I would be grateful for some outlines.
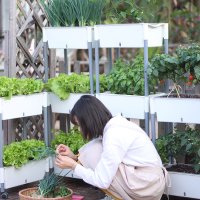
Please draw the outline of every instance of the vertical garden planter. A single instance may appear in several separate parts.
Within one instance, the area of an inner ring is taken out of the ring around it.
[[[81,96],[85,94],[76,93],[78,94],[72,93],[71,93],[68,99],[64,100],[60,100],[60,98],[54,94],[53,93],[49,93],[49,98],[53,114],[54,113],[60,113],[69,114],[72,109],[74,105]]]
[[[152,132],[153,142],[155,143],[156,138],[155,127],[155,119],[156,117],[158,122],[162,122],[185,123],[193,123],[200,124],[200,119],[197,113],[200,112],[200,98],[188,98],[168,97],[164,94],[158,97],[154,97],[150,98],[150,108],[151,116]],[[200,194],[199,189],[200,175],[179,172],[175,172],[169,171],[169,173],[171,180],[171,186],[169,189],[169,195],[184,197],[195,198],[200,199]]]
[[[89,59],[90,85],[91,93],[94,94],[93,85],[92,58],[92,49],[93,31],[92,27],[87,26],[89,27],[43,27],[43,35],[45,66],[45,71],[48,72],[48,66],[49,68],[48,61],[48,52],[47,54],[48,49],[63,49],[64,51],[65,61],[65,65],[67,68],[67,50],[70,49],[88,49]],[[67,69],[69,68],[65,69],[66,73],[69,73]],[[48,77],[46,77],[47,81]]]
[[[169,195],[178,196],[180,197],[195,198],[199,199],[200,197],[199,182],[200,184],[200,175],[184,173],[176,172],[172,172],[170,171],[169,173],[171,181],[171,186],[169,189]]]
[[[45,92],[41,93],[27,95],[24,95],[14,96],[10,99],[8,99],[0,98],[0,112],[2,115],[2,120],[12,119],[17,118],[29,116],[38,115],[42,114],[42,109],[44,104],[46,104],[47,100],[47,93]]]
[[[44,176],[45,172],[49,171],[49,163],[48,159],[37,161],[31,161],[27,164],[18,169],[14,167],[3,167],[3,143],[4,139],[3,128],[2,123],[3,125],[3,120],[6,120],[18,118],[31,116],[44,114],[44,119],[47,119],[47,115],[46,117],[47,112],[43,112],[49,105],[48,96],[47,92],[40,93],[27,95],[13,96],[11,99],[7,100],[3,98],[0,98],[0,155],[0,175],[1,191],[4,192],[4,190],[9,188],[28,183],[36,181],[40,179]],[[45,124],[45,135],[47,135],[47,120],[43,123]]]
[[[69,49],[67,48],[74,49],[86,49],[89,47],[88,46],[87,42],[91,40],[90,38],[92,37],[92,31],[91,27],[43,27],[43,40],[44,42],[48,41],[48,46],[49,48],[60,49]]]
[[[168,48],[168,24],[166,23],[157,24],[141,23],[137,23],[135,24],[124,24],[102,25],[98,25],[94,26],[94,34],[95,58],[96,80],[96,90],[97,96],[100,92],[99,75],[99,48],[144,48],[144,84],[145,90],[144,95],[146,99],[142,104],[147,101],[149,93],[148,88],[148,77],[147,73],[148,63],[148,47],[154,47],[163,46],[163,38],[166,52]],[[149,110],[144,108],[147,108],[146,103],[145,104],[140,111],[139,116],[145,119],[145,130],[149,135]],[[121,111],[123,110],[126,104],[122,103]],[[137,107],[137,104],[132,104],[130,108]],[[103,96],[98,97],[103,100]],[[112,111],[115,112],[119,110],[117,109]],[[144,116],[140,113],[144,112]],[[111,105],[108,101],[107,104]],[[130,113],[126,113],[129,115],[130,117]],[[138,111],[137,108],[134,109]],[[137,115],[136,113],[133,114]]]
[[[40,180],[44,177],[45,173],[49,171],[49,159],[47,158],[45,159],[44,159],[36,161],[31,161],[28,163],[19,168],[11,167],[4,167],[2,170],[1,178],[0,179],[2,179],[1,183],[5,182],[5,189],[14,187],[25,184],[33,182]]]
[[[168,122],[187,123],[200,123],[200,120],[195,113],[200,113],[200,98],[185,98],[171,97],[167,97],[166,94],[165,95],[157,97],[153,97],[150,99],[150,103],[151,113],[156,113],[157,119],[158,121],[163,122]]]
[[[125,117],[127,118],[140,119],[144,119],[145,117],[145,110],[148,111],[149,109],[149,97],[140,96],[134,95],[121,95],[117,94],[99,93],[101,94],[97,94],[96,96],[111,112],[113,116],[117,114],[121,114]]]

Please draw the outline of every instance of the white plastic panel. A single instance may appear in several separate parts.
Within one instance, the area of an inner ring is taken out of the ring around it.
[[[26,95],[14,96],[9,100],[3,99],[5,98],[0,98],[1,103],[0,104],[0,111],[2,114],[2,119],[4,120],[18,118],[22,117],[38,115],[42,114],[42,108],[44,104],[47,100],[46,97],[47,97],[46,93],[38,93],[36,94]]]
[[[74,105],[77,101],[83,94],[78,93],[76,94],[70,94],[69,98],[66,100],[60,100],[59,97],[52,93],[48,94],[50,95],[50,101],[52,109],[52,112],[57,113],[62,113],[69,114],[72,109]]]
[[[96,97],[109,109],[113,116],[114,116],[121,113],[124,117],[138,119],[145,119],[145,113],[146,101],[144,96],[128,95],[113,94],[101,93],[102,94],[97,94]]]
[[[33,182],[40,180],[44,177],[45,173],[45,168],[48,161],[48,159],[42,159],[44,160],[35,161],[31,161],[27,164],[17,169],[18,168],[12,167],[6,167],[4,168],[4,172],[5,182],[4,180],[5,185],[5,189],[14,187],[25,184]]]
[[[200,123],[200,119],[199,115],[200,111],[200,99],[188,98],[170,98],[156,97],[151,101],[150,108],[152,107],[156,113],[157,115],[157,120],[163,122],[168,122],[187,123]]]
[[[92,38],[92,28],[90,27],[43,27],[43,42],[48,42],[48,46],[49,48],[64,49],[87,49],[88,47],[88,42],[91,42]]]
[[[121,47],[128,48],[140,48],[144,47],[144,40],[148,40],[148,47],[153,47],[162,46],[163,44],[163,39],[165,35],[166,29],[165,23],[159,24],[135,23],[137,24],[124,24],[102,25],[98,25],[94,26],[94,36],[95,40],[99,40],[100,42],[100,47],[103,48],[117,48]]]
[[[169,189],[169,195],[172,195],[182,197],[195,198],[200,199],[200,192],[199,188],[200,180],[200,175],[191,174],[174,172],[169,172],[170,177],[171,181],[171,186]]]

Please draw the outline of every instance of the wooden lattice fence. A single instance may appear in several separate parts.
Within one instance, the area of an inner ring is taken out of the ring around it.
[[[8,76],[12,77],[23,78],[27,78],[44,79],[43,47],[42,36],[42,27],[47,26],[48,22],[43,9],[40,4],[39,0],[18,0],[14,1],[10,1],[9,18],[10,27],[9,28],[9,34],[7,35],[9,44],[7,45],[9,50],[8,51],[10,54],[6,56],[9,57],[7,62],[9,70]],[[6,141],[4,142],[9,143],[13,140],[20,140],[26,138],[32,138],[43,139],[43,116],[35,116],[33,117],[28,117],[19,119],[11,120],[4,123],[5,128],[4,129],[7,134]],[[11,49],[12,45],[15,49]],[[15,41],[15,45],[13,44]]]

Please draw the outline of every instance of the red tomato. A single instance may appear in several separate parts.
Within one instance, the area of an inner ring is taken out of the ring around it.
[[[189,80],[192,81],[194,78],[194,76],[190,74],[189,76]]]

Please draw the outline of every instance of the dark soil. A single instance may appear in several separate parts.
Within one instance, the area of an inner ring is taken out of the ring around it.
[[[187,173],[196,174],[200,174],[200,171],[196,172],[195,171],[193,166],[184,164],[176,164],[178,165],[173,165],[169,167],[166,167],[167,171],[171,171],[180,172]]]
[[[179,94],[179,96],[175,93],[170,94],[169,96],[165,95],[160,97],[164,97],[167,98],[165,97],[172,98],[179,98],[180,95],[180,98],[200,98],[200,95],[196,94]]]

